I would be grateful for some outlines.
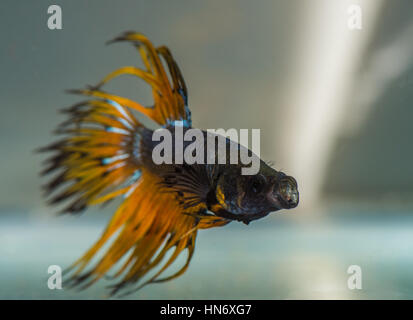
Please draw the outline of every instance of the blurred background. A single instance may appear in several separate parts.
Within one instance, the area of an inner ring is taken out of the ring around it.
[[[143,31],[157,45],[169,45],[186,79],[194,126],[201,128],[261,128],[261,156],[298,180],[301,199],[300,207],[295,210],[273,214],[248,226],[235,222],[224,228],[201,231],[191,266],[183,276],[169,283],[148,286],[128,299],[413,299],[413,167],[413,107],[413,1],[352,0],[264,1],[254,2],[246,0],[174,1],[17,1],[3,0],[0,4],[0,95],[2,99],[0,123],[1,171],[0,198],[0,299],[97,299],[104,298],[107,280],[81,293],[74,290],[48,290],[48,265],[68,266],[96,241],[116,206],[87,211],[82,217],[56,216],[56,209],[45,206],[40,187],[45,181],[38,177],[43,157],[32,151],[54,140],[51,132],[64,118],[57,110],[79,102],[79,97],[68,95],[64,90],[96,83],[109,72],[123,65],[139,65],[138,54],[132,46],[125,44],[105,45],[106,41],[127,30]],[[112,81],[107,90],[150,104],[150,92],[143,82],[126,77]],[[62,7],[63,30],[47,29],[47,9],[53,3]],[[362,290],[349,290],[347,269],[352,264],[362,268]],[[362,29],[350,29],[348,23],[354,13],[352,4],[361,9]]]

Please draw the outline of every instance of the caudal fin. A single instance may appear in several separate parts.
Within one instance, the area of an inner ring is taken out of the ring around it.
[[[45,162],[44,175],[54,174],[53,178],[45,186],[45,190],[52,204],[69,202],[62,212],[74,213],[82,211],[91,205],[105,203],[117,197],[122,197],[122,201],[100,239],[77,261],[70,267],[71,277],[67,283],[85,288],[99,280],[125,257],[124,261],[113,277],[121,279],[112,287],[112,294],[130,286],[134,291],[146,284],[170,280],[182,274],[188,266],[194,251],[197,230],[227,224],[226,220],[215,216],[199,217],[185,214],[173,194],[160,191],[161,179],[147,170],[140,162],[140,130],[144,127],[132,116],[131,109],[139,111],[161,125],[167,125],[176,120],[184,121],[187,126],[191,125],[190,113],[187,104],[187,95],[185,83],[177,65],[166,47],[155,48],[147,38],[140,34],[128,32],[113,41],[130,41],[139,49],[146,71],[135,67],[123,67],[111,73],[96,86],[88,89],[71,91],[91,98],[64,111],[70,118],[59,126],[56,133],[63,135],[62,139],[42,149],[53,154]],[[124,74],[133,75],[143,79],[151,86],[154,100],[154,108],[146,108],[140,104],[127,98],[108,93],[101,89],[103,85],[114,78]],[[188,252],[186,263],[172,275],[160,279],[161,275],[186,248]],[[160,270],[146,280],[142,280],[151,270],[162,263]],[[162,57],[169,69],[170,81],[161,61]],[[163,260],[169,251],[173,251],[165,263]],[[93,261],[99,253],[104,253],[97,262]],[[106,243],[110,243],[108,249],[102,249]]]
[[[59,135],[64,135],[64,138],[39,150],[43,152],[53,152],[52,156],[45,161],[45,168],[42,172],[43,175],[55,174],[54,176],[44,187],[46,194],[49,198],[49,204],[55,204],[66,201],[70,202],[61,212],[76,213],[81,211],[91,204],[106,202],[120,195],[127,195],[137,184],[141,168],[137,157],[133,158],[133,145],[137,138],[136,132],[141,125],[126,108],[111,100],[89,100],[77,104],[70,108],[63,111],[69,115],[69,119],[61,124],[56,131]]]

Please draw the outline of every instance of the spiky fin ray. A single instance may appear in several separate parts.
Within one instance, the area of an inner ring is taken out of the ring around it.
[[[191,126],[191,117],[189,109],[187,105],[187,90],[186,85],[179,68],[168,48],[164,46],[157,48],[142,34],[133,32],[127,32],[109,42],[110,43],[122,41],[127,41],[133,43],[138,49],[145,67],[147,71],[131,66],[123,67],[113,72],[107,76],[96,86],[90,89],[79,92],[83,94],[103,97],[107,98],[109,94],[99,90],[103,85],[116,77],[126,74],[132,75],[141,78],[151,86],[154,103],[154,108],[146,108],[127,99],[120,97],[110,96],[109,99],[116,101],[123,105],[137,110],[148,116],[153,120],[161,125],[166,125],[174,121],[184,121],[189,126]],[[167,64],[172,83],[171,84],[161,61],[161,56]]]
[[[130,256],[117,272],[114,277],[123,276],[122,280],[115,285],[112,293],[116,293],[120,289],[136,283],[161,262],[169,250],[174,250],[173,254],[158,272],[142,285],[156,282],[169,280],[178,276],[184,272],[188,265],[193,253],[198,226],[198,220],[194,217],[182,214],[182,208],[175,202],[172,194],[159,192],[159,178],[144,170],[137,189],[120,205],[100,239],[70,268],[75,272],[71,282],[77,284],[81,283],[85,286],[89,286],[104,276],[122,257],[131,252]],[[160,274],[168,268],[184,249],[188,249],[187,263],[174,275],[165,279],[159,279]],[[84,272],[86,268],[105,243],[111,239],[119,230],[119,233],[101,259],[90,271]]]
[[[124,160],[130,156],[127,146],[136,127],[140,125],[126,109],[116,109],[109,101],[89,100],[78,104],[64,111],[70,115],[70,119],[61,124],[58,128],[57,133],[67,135],[66,137],[58,142],[44,148],[40,151],[50,151],[56,154],[45,161],[46,167],[42,173],[47,174],[58,172],[57,176],[44,186],[47,195],[52,196],[50,202],[54,204],[72,198],[72,203],[62,211],[65,212],[79,212],[92,203],[98,201],[103,195],[107,201],[120,194],[127,192],[130,186],[116,191],[139,167]],[[72,184],[56,195],[56,189],[68,182]]]

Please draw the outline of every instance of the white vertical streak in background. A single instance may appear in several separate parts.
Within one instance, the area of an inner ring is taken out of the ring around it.
[[[284,168],[298,180],[300,192],[300,207],[306,209],[316,204],[318,200],[330,154],[341,126],[340,122],[347,110],[346,99],[350,93],[353,75],[361,60],[367,42],[374,30],[375,24],[382,2],[378,0],[348,1],[313,0],[307,2],[303,9],[303,21],[297,23],[298,33],[296,56],[292,58],[290,75],[285,93],[283,110],[281,131],[277,132],[281,139]],[[362,30],[351,30],[347,27],[348,7],[354,4],[359,5],[362,10]]]

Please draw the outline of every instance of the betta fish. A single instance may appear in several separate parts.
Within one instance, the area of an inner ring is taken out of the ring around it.
[[[192,127],[186,86],[180,69],[166,46],[156,47],[141,33],[127,32],[109,42],[130,42],[139,51],[144,68],[129,66],[120,68],[107,75],[98,85],[70,92],[88,97],[84,101],[62,111],[68,115],[68,119],[59,125],[56,131],[63,138],[39,150],[53,153],[45,161],[43,175],[54,174],[44,188],[50,204],[66,203],[62,213],[78,213],[93,205],[105,204],[115,199],[120,199],[120,203],[105,230],[95,244],[67,270],[71,275],[67,281],[68,285],[86,288],[107,275],[115,264],[120,263],[113,276],[117,281],[111,288],[111,294],[116,294],[121,290],[130,293],[150,283],[158,283],[174,279],[186,271],[193,255],[198,230],[222,226],[234,221],[247,223],[266,216],[271,212],[297,207],[299,200],[297,183],[294,178],[272,168],[261,159],[258,173],[251,175],[241,174],[242,164],[220,163],[204,164],[200,163],[156,164],[153,159],[152,152],[159,142],[152,140],[154,131],[144,126],[133,113],[137,111],[156,122],[163,129],[173,132],[177,124],[187,130]],[[144,80],[152,88],[153,106],[146,107],[130,99],[104,91],[102,87],[111,80],[122,75],[130,75]],[[187,251],[186,263],[172,275],[161,277],[183,251]],[[156,267],[160,269],[152,275],[147,274]],[[99,255],[98,262],[91,261]]]

